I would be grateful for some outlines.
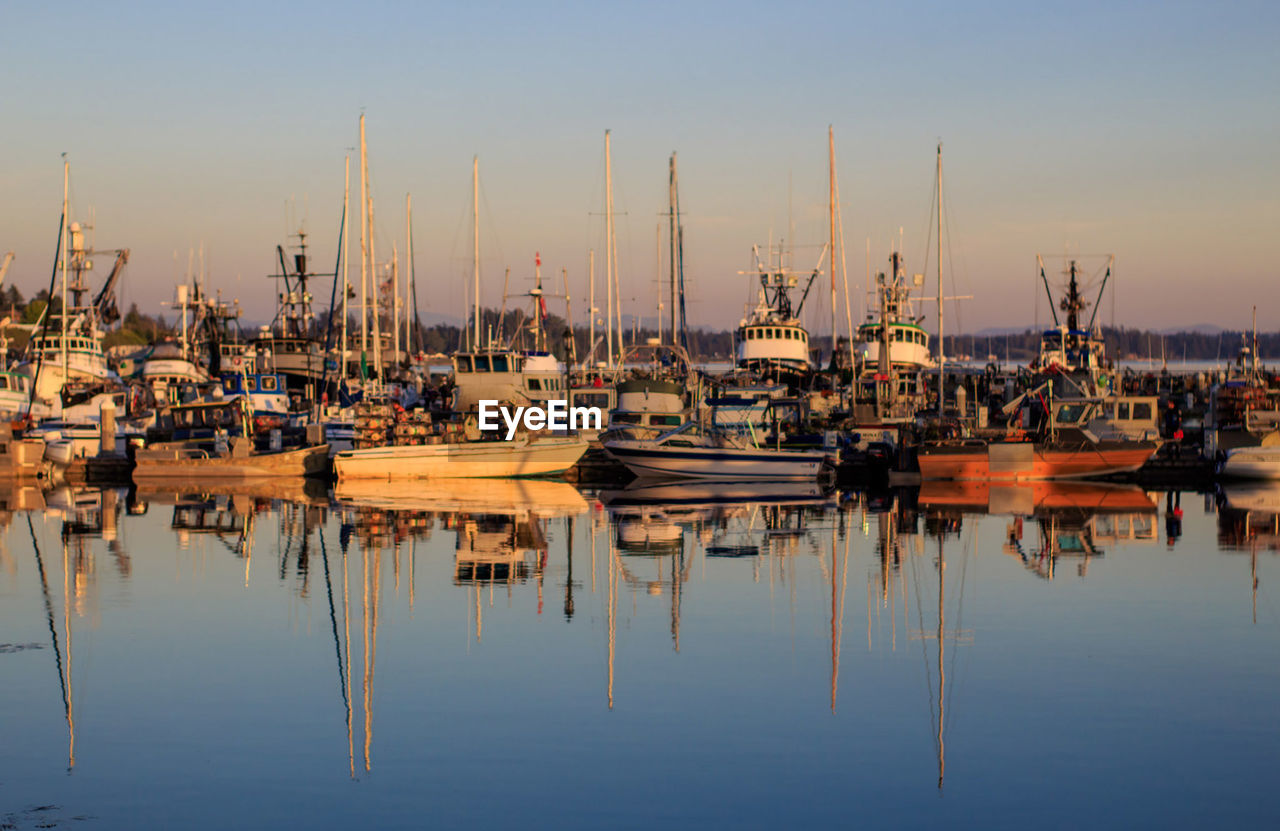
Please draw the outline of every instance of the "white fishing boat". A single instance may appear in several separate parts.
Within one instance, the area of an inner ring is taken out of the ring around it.
[[[641,478],[690,478],[728,480],[796,480],[817,479],[827,467],[827,453],[823,451],[764,448],[755,445],[749,438],[706,429],[691,422],[654,439],[644,440],[613,440],[604,442],[604,450]]]
[[[59,270],[61,274],[61,310],[51,313],[48,306],[35,327],[20,363],[16,368],[33,380],[36,396],[53,405],[66,385],[89,387],[119,384],[119,376],[109,368],[103,347],[104,327],[119,319],[114,292],[129,258],[129,249],[98,250],[86,243],[85,228],[78,222],[69,222],[69,166],[64,162],[63,224],[59,237]],[[93,257],[101,255],[115,255],[114,264],[103,284],[92,297],[85,276],[93,267]]]
[[[587,450],[588,442],[580,436],[533,436],[524,433],[510,441],[494,440],[445,442],[426,444],[375,447],[342,451],[334,456],[334,466],[339,481],[354,479],[398,480],[433,478],[493,478],[550,476],[560,474],[572,467]]]
[[[736,367],[759,376],[771,378],[803,376],[813,369],[809,346],[809,335],[799,320],[805,297],[793,308],[790,292],[799,289],[801,274],[784,265],[784,252],[779,248],[777,264],[761,262],[756,248],[756,269],[743,273],[758,277],[760,284],[756,305],[741,322],[735,334]],[[807,276],[804,297],[820,271],[816,266]]]
[[[548,400],[565,398],[565,381],[563,369],[553,355],[545,352],[532,351],[526,352],[496,347],[456,353],[453,357],[453,411],[463,413],[475,411],[481,400],[497,400],[500,404],[531,405],[544,405]]]

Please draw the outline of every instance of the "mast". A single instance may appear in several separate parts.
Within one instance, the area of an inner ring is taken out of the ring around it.
[[[404,344],[406,354],[412,354],[412,335],[416,321],[416,284],[414,284],[414,266],[412,242],[411,203],[411,194],[406,193],[406,238],[407,242],[406,297]],[[409,298],[413,300],[412,307],[414,313],[411,320],[409,310]]]
[[[399,289],[398,244],[393,241],[393,253],[391,265],[391,280],[392,296],[391,303],[392,321],[391,319],[393,361],[399,361],[400,353],[400,309],[401,305]]]
[[[372,313],[374,367],[378,384],[381,387],[383,371],[381,350],[380,305],[378,294],[379,288],[373,233],[374,213],[372,196],[368,196],[368,208],[370,277],[373,284],[373,308]]]
[[[480,349],[481,313],[479,289],[480,283],[479,242],[478,207],[478,155],[474,155],[473,160],[473,293],[474,315],[472,341],[471,348]]]
[[[360,198],[361,216],[361,354],[362,381],[365,373],[365,365],[368,346],[368,273],[369,251],[368,178],[367,150],[365,131],[365,118],[362,112],[360,119],[361,192]]]
[[[677,269],[678,265],[677,250],[677,227],[678,219],[677,196],[677,159],[675,151],[670,155],[669,168],[669,216],[670,262],[671,333],[673,346],[678,343],[678,334],[679,328],[677,302]]]
[[[350,158],[349,152],[345,159],[343,225],[343,236],[341,242],[343,255],[342,266],[342,316],[340,333],[340,344],[341,378],[345,380],[347,371],[348,331],[349,262],[347,241],[349,236]]]
[[[62,382],[64,386],[69,379],[68,326],[69,321],[67,301],[68,295],[68,275],[66,234],[70,227],[69,216],[69,164],[64,155],[64,196],[62,210],[64,219],[63,224],[61,254],[62,288],[61,333],[61,357],[63,373]]]
[[[565,292],[566,310],[566,324],[569,337],[566,351],[566,365],[570,367],[576,363],[577,354],[576,349],[576,336],[573,325],[571,300],[567,272],[567,268],[562,268],[562,278]]]
[[[941,142],[937,146],[936,178],[937,192],[937,241],[938,245],[937,258],[938,290],[938,344],[939,366],[938,393],[938,417],[942,417],[944,409],[945,352],[944,343],[944,305],[942,271],[942,216],[943,212],[942,199],[942,183]]]
[[[605,130],[605,226],[607,309],[607,341],[608,367],[612,370],[614,357],[613,346],[613,330],[614,300],[613,284],[614,265],[612,239],[613,234],[611,162],[610,131]]]
[[[837,296],[835,266],[836,224],[836,176],[833,125],[829,125],[829,240],[831,283],[830,293],[831,297],[831,351],[833,363],[837,352],[837,327],[836,318]]]
[[[657,287],[656,292],[656,304],[657,336],[660,343],[662,342],[663,330],[663,315],[661,262],[661,222],[655,228],[655,275]]]
[[[596,316],[599,310],[595,305],[595,292],[594,249],[589,249],[589,337],[588,356],[593,356],[595,348],[595,328]]]

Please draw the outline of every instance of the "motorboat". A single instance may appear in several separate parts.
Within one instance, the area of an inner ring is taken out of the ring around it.
[[[341,451],[334,456],[334,466],[339,482],[354,479],[396,480],[435,478],[486,478],[552,476],[561,474],[576,464],[589,447],[586,439],[577,435],[563,436],[525,433],[510,440],[472,440],[433,436],[429,443],[379,446]]]
[[[715,430],[690,422],[653,439],[619,439],[604,442],[604,450],[641,478],[691,478],[729,480],[798,480],[815,479],[828,469],[828,454],[821,450],[796,450],[758,446],[751,438]]]

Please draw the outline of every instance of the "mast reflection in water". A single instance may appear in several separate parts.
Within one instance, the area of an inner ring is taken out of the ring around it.
[[[1268,488],[1226,488],[1207,496],[1101,485],[929,483],[919,490],[835,494],[808,484],[645,484],[593,493],[550,481],[458,482],[401,487],[261,484],[215,492],[196,482],[150,491],[18,488],[0,493],[0,660],[12,735],[0,752],[1,794],[110,825],[483,824],[784,826],[846,823],[851,804],[872,824],[1009,823],[1092,824],[1092,804],[1106,802],[1117,821],[1254,824],[1280,807],[1262,780],[1280,756],[1270,697],[1280,621],[1265,578],[1280,537],[1280,499]],[[127,786],[146,781],[151,798],[139,806]],[[865,621],[865,637],[843,638],[848,621]],[[814,784],[831,776],[842,783],[837,792]]]

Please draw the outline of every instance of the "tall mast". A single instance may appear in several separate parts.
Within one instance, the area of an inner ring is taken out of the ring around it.
[[[670,155],[669,168],[669,214],[670,270],[671,334],[673,346],[678,343],[677,275],[678,260],[677,255],[677,157],[675,151]]]
[[[605,130],[605,226],[607,308],[607,342],[608,368],[613,368],[613,329],[614,301],[613,283],[614,265],[612,240],[613,234],[612,196],[610,130]]]
[[[392,317],[391,321],[392,337],[392,350],[393,361],[398,361],[400,356],[400,307],[398,253],[397,243],[393,242],[393,253],[391,265],[391,286],[392,290],[391,307]]]
[[[405,279],[406,283],[406,298],[404,338],[404,346],[406,354],[410,354],[412,350],[412,334],[416,316],[410,314],[410,306],[416,313],[416,285],[411,285],[414,275],[414,265],[412,243],[411,203],[411,194],[406,193],[406,225],[407,263]],[[413,303],[409,302],[412,297]]]
[[[836,229],[836,176],[833,125],[829,125],[829,255],[831,278],[831,348],[833,361],[837,350],[837,330],[836,315],[837,297],[835,263]]]
[[[69,164],[64,155],[64,195],[62,211],[64,217],[62,235],[63,241],[61,247],[62,296],[61,333],[61,354],[63,374],[62,378],[64,386],[69,379],[68,326],[69,321],[67,301],[68,297],[67,248],[67,234],[70,228],[69,215]]]
[[[341,242],[343,255],[342,266],[342,299],[340,347],[341,377],[345,380],[347,371],[348,325],[349,260],[348,253],[349,223],[350,169],[350,153],[345,157],[343,228],[343,237]]]
[[[381,349],[381,340],[379,290],[379,282],[376,263],[373,229],[374,219],[373,201],[370,194],[367,206],[369,230],[369,247],[370,271],[373,293],[372,297],[373,303],[372,315],[373,331],[373,344],[374,366],[379,387],[384,380],[382,376],[383,372]]]
[[[655,243],[656,271],[655,275],[657,284],[656,297],[657,337],[659,342],[662,343],[663,331],[663,316],[661,262],[661,222],[655,228]]]
[[[362,374],[363,378],[365,358],[368,348],[368,276],[369,250],[368,175],[367,152],[365,132],[365,118],[362,112],[360,121],[361,192],[360,196],[361,218],[361,344]]]
[[[596,316],[599,310],[595,305],[595,269],[594,249],[589,249],[589,343],[587,353],[588,356],[594,356],[595,340],[594,334],[595,328]]]
[[[942,187],[941,142],[937,146],[936,176],[937,182],[937,246],[938,304],[938,343],[939,365],[938,396],[938,416],[942,416],[944,409],[945,354],[944,341],[944,306],[942,268],[942,217],[943,213],[942,196]]]
[[[478,154],[473,159],[473,293],[474,315],[472,345],[472,349],[479,349],[481,345],[481,313],[479,289],[480,283],[478,206]]]

